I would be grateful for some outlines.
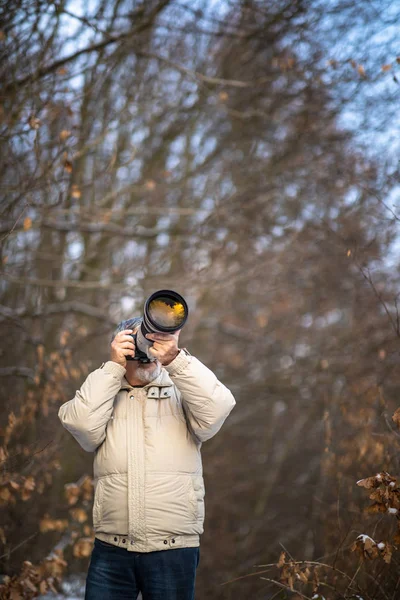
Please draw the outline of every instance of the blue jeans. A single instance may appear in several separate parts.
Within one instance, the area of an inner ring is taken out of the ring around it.
[[[135,600],[141,590],[144,600],[194,600],[196,570],[200,559],[200,547],[180,548],[142,553],[128,551],[124,548],[117,547],[95,538],[93,549],[86,581],[85,600]]]

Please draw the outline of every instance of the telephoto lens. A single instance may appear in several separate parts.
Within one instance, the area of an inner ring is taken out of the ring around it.
[[[149,362],[156,359],[148,356],[148,349],[152,346],[153,342],[146,339],[145,335],[149,333],[173,333],[182,328],[186,322],[188,317],[188,307],[184,298],[176,292],[171,290],[161,290],[152,294],[145,302],[144,307],[143,321],[137,333],[132,336],[134,338],[136,348],[135,357],[125,357],[129,360],[138,360],[141,362]]]

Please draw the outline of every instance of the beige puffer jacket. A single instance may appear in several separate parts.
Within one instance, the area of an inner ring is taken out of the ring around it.
[[[198,546],[204,523],[204,486],[200,451],[202,443],[216,434],[235,405],[233,395],[206,366],[183,349],[170,364],[162,368],[159,377],[142,388],[133,388],[124,377],[127,369],[109,360],[89,375],[74,398],[61,406],[58,415],[63,425],[86,451],[94,453],[94,484],[93,525],[96,538],[138,552],[147,552],[172,548]]]

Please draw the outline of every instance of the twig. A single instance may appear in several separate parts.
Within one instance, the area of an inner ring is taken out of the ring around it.
[[[41,532],[39,530],[21,542],[16,546],[12,549],[10,550],[6,553],[0,556],[0,560],[2,558],[9,557],[10,554],[14,552],[20,547]]]
[[[290,588],[290,587],[275,580],[263,577],[259,578],[262,579],[272,583],[278,586],[282,589],[293,592],[294,590]],[[308,596],[304,595],[303,593],[298,590],[295,590],[298,595],[306,600],[313,600]]]
[[[400,332],[398,324],[400,320],[397,313],[397,326],[394,321],[381,295],[376,288],[369,273],[368,272],[368,277],[365,273],[364,270],[360,264],[356,261],[354,261],[363,276],[370,285],[378,299],[382,305],[396,334],[400,338]]]
[[[26,209],[31,205],[29,204],[31,203],[27,202],[24,207],[22,211],[16,220],[14,224],[10,230],[2,237],[0,241],[1,243],[4,242],[14,230],[18,222],[24,213]]]
[[[19,366],[12,366],[0,368],[0,377],[7,376],[12,376],[14,375],[28,378],[33,380],[35,376],[34,370],[27,367]]]
[[[106,289],[119,290],[121,291],[130,289],[133,287],[128,284],[119,284],[111,282],[105,283],[98,281],[88,281],[84,282],[71,280],[51,280],[39,278],[17,277],[7,273],[3,273],[3,278],[14,283],[25,285],[34,285],[52,287],[62,287],[86,289]]]

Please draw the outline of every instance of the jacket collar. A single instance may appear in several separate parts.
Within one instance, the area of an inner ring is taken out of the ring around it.
[[[169,376],[168,372],[163,368],[162,368],[160,373],[158,377],[152,381],[144,385],[141,389],[145,389],[151,387],[157,386],[158,387],[163,387],[172,386],[173,383]],[[130,389],[128,390],[134,389],[132,385],[128,382],[125,375],[122,380],[121,386],[120,390]]]

